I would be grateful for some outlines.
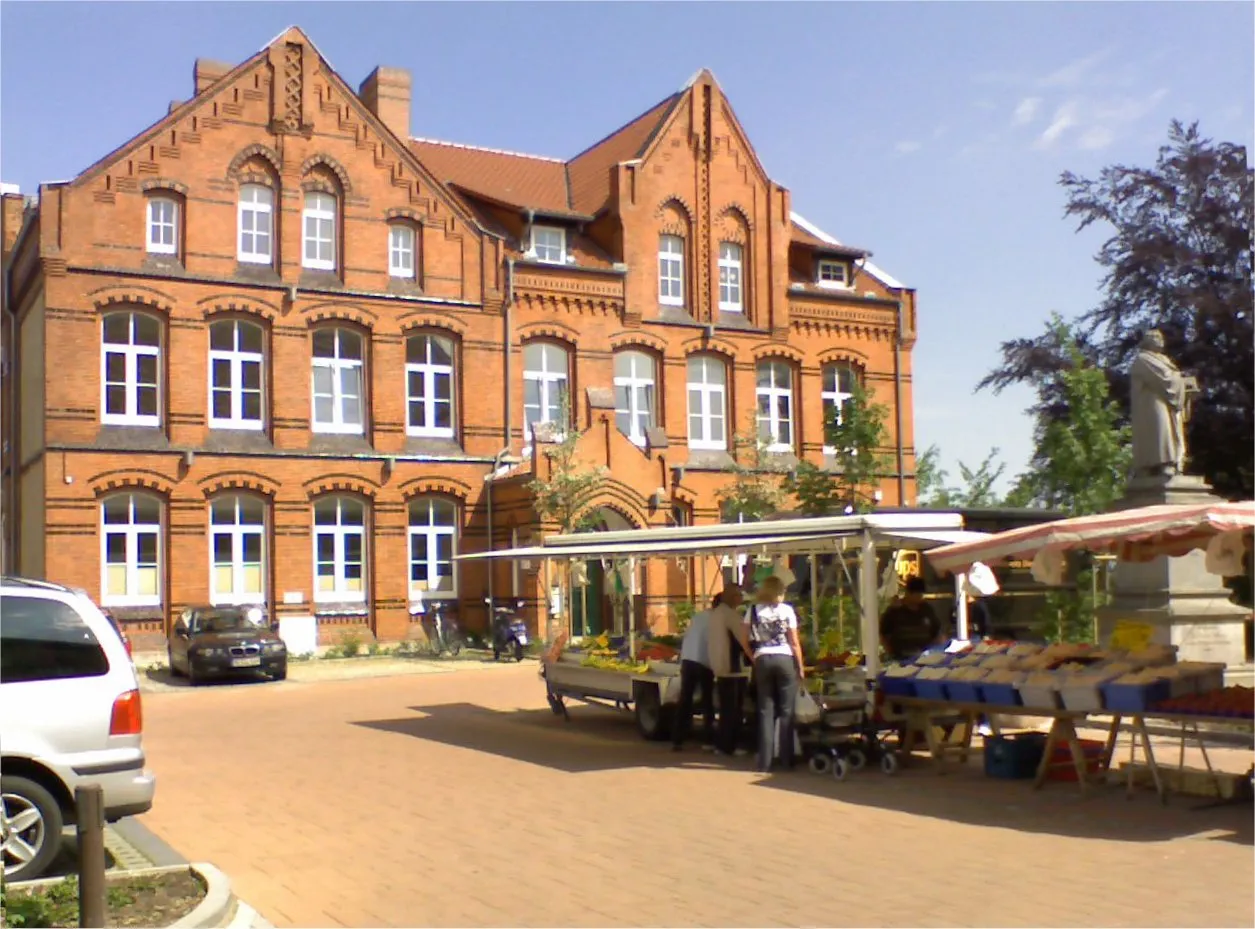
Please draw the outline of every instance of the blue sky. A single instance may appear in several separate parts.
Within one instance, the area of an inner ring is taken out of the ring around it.
[[[1107,163],[1150,164],[1172,118],[1199,119],[1206,135],[1251,145],[1255,113],[1255,6],[1249,3],[493,3],[9,3],[0,4],[0,176],[30,193],[40,181],[69,178],[164,114],[170,100],[188,98],[196,56],[240,63],[291,23],[303,27],[338,71],[354,86],[377,64],[406,67],[414,73],[413,133],[423,136],[568,158],[672,92],[703,66],[714,70],[770,174],[792,190],[795,209],[837,238],[873,250],[877,264],[920,292],[919,340],[915,353],[916,445],[940,444],[945,462],[978,463],[992,447],[1000,447],[1012,475],[1032,451],[1027,391],[973,394],[976,383],[997,361],[1000,340],[1037,333],[1052,309],[1073,317],[1096,303],[1100,275],[1092,257],[1103,237],[1064,221],[1060,171],[1094,175]]]

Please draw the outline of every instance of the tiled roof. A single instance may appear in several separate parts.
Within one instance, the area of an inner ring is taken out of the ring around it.
[[[423,164],[439,179],[462,189],[511,206],[566,213],[572,212],[568,196],[566,165],[557,159],[433,140],[415,138],[410,140],[410,148]]]
[[[580,212],[595,214],[606,205],[610,192],[609,171],[614,165],[640,157],[682,95],[676,92],[620,129],[573,158],[567,165],[572,205]]]

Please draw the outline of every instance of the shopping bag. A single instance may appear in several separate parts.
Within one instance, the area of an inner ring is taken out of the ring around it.
[[[821,717],[820,707],[811,694],[804,689],[799,689],[794,708],[794,717],[795,721],[804,725],[812,725],[819,722]]]

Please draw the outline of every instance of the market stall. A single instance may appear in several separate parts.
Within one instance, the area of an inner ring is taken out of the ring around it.
[[[965,541],[973,541],[985,534],[963,532],[961,516],[949,513],[861,514],[828,518],[804,518],[743,524],[721,524],[551,536],[542,545],[464,555],[461,559],[499,559],[535,561],[560,565],[597,559],[635,564],[638,560],[747,555],[767,559],[787,555],[821,555],[857,550],[860,558],[858,601],[862,642],[879,642],[879,550],[908,548],[918,550]],[[565,714],[564,700],[570,699],[634,709],[642,734],[649,738],[663,738],[669,726],[668,711],[679,693],[674,658],[656,653],[651,659],[639,654],[635,624],[630,624],[621,646],[616,649],[610,641],[572,653],[565,632],[548,649],[542,667],[547,693],[555,713]],[[866,648],[866,675],[873,679],[879,668],[878,648]]]
[[[1147,726],[1149,721],[1177,728],[1181,739],[1181,768],[1187,738],[1197,744],[1218,793],[1224,793],[1207,754],[1203,728],[1218,725],[1250,733],[1255,712],[1255,696],[1249,687],[1224,687],[1224,664],[1178,661],[1175,646],[1148,644],[1130,649],[1117,642],[1104,647],[1081,645],[1035,645],[1027,643],[983,643],[958,654],[926,655],[914,662],[885,668],[880,689],[925,729],[933,717],[958,712],[983,713],[995,720],[999,712],[1050,719],[1050,728],[1037,763],[1036,782],[1039,786],[1058,759],[1057,746],[1067,745],[1064,761],[1074,766],[1082,791],[1092,775],[1110,767],[1121,724],[1127,719],[1130,736],[1128,783],[1131,791],[1135,754],[1140,745],[1152,782],[1162,798],[1167,796],[1167,779],[1155,756]],[[1255,527],[1255,502],[1180,506],[1154,506],[1053,522],[934,548],[925,554],[937,570],[962,572],[976,562],[995,563],[1007,558],[1033,558],[1034,572],[1044,580],[1057,578],[1065,552],[1080,550],[1108,553],[1133,562],[1206,550],[1208,566],[1214,573],[1233,573]],[[1077,727],[1092,716],[1108,720],[1111,732],[1105,743],[1090,752],[1077,736]],[[931,744],[935,758],[944,754]]]

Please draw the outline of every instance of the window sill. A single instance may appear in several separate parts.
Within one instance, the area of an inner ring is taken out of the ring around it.
[[[345,617],[356,616],[365,617],[369,615],[369,608],[364,600],[357,601],[338,599],[319,600],[315,599],[313,612],[316,617]]]
[[[334,269],[318,269],[303,267],[298,282],[298,287],[307,287],[337,290],[344,289],[344,283]]]
[[[211,426],[204,440],[204,448],[209,451],[238,452],[270,452],[275,449],[269,436],[263,430],[243,429],[228,429]]]
[[[394,277],[390,276],[388,281],[387,292],[401,295],[422,296],[423,290],[414,277],[408,278]]]
[[[330,434],[317,432],[312,435],[308,446],[310,451],[334,454],[365,454],[374,453],[375,449],[362,434]]]
[[[411,455],[426,455],[447,457],[464,456],[466,452],[457,439],[452,437],[444,438],[421,436],[407,436],[404,446],[404,454]]]
[[[142,426],[111,424],[102,424],[97,433],[95,445],[103,449],[139,449],[164,450],[170,447],[169,439],[165,432],[156,426]]]
[[[146,270],[163,271],[169,273],[183,273],[187,269],[177,253],[163,253],[147,252],[143,264]]]
[[[281,279],[271,263],[257,263],[238,261],[234,276],[248,281],[258,283],[281,283]]]

